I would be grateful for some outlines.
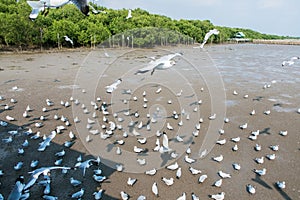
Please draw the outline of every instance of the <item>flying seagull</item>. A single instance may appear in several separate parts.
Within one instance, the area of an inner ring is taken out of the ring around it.
[[[130,9],[128,10],[128,14],[126,18],[127,19],[133,18],[132,17],[132,10]]]
[[[182,53],[173,53],[175,54],[170,54],[162,57],[158,59],[150,61],[147,66],[138,70],[134,75],[141,74],[151,71],[151,75],[153,75],[154,71],[157,70],[162,70],[167,69],[175,65],[175,61],[173,60],[172,59],[177,56],[182,56]]]
[[[65,41],[69,42],[73,45],[72,46],[74,45],[73,40],[72,40],[67,36],[65,34],[64,39],[65,37]]]
[[[206,43],[211,36],[212,35],[218,35],[219,33],[220,32],[216,29],[213,29],[211,30],[207,33],[206,34],[202,43],[200,46],[200,48],[203,48]]]
[[[122,82],[122,79],[121,78],[117,80],[112,84],[111,85],[104,87],[106,88],[106,92],[108,93],[112,93],[116,88],[117,90],[117,86]]]
[[[69,3],[70,2],[74,3],[76,6],[83,14],[88,15],[89,11],[89,6],[87,2],[87,0],[41,0],[37,1],[27,1],[27,2],[32,9],[32,11],[29,16],[29,17],[31,20],[35,20],[40,12],[45,12],[46,8],[48,9],[51,8],[58,8],[63,6]]]
[[[300,59],[300,57],[294,57],[290,58],[290,60],[286,60],[282,62],[282,67],[286,66],[290,66],[294,64],[296,60]]]
[[[52,170],[57,169],[64,169],[69,170],[72,168],[70,167],[63,167],[57,166],[54,166],[50,167],[42,167],[30,172],[27,173],[31,174],[30,180],[28,182],[24,187],[24,191],[28,189],[32,186],[34,185],[38,178],[41,174],[46,175]]]

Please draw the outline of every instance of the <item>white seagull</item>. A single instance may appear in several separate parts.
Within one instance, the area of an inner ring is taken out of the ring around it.
[[[40,0],[38,1],[27,1],[28,5],[32,8],[32,10],[29,16],[29,17],[31,20],[35,20],[40,12],[45,12],[46,8],[48,9],[51,8],[58,8],[63,6],[69,3],[70,2],[74,3],[76,6],[83,14],[88,15],[89,11],[89,6],[87,2],[87,0],[45,0]]]
[[[207,33],[206,34],[202,43],[200,46],[200,48],[203,48],[209,38],[213,35],[218,35],[219,33],[220,32],[216,29],[213,29],[211,30]]]
[[[117,90],[117,87],[120,83],[121,85],[122,79],[121,78],[117,80],[112,84],[111,85],[104,87],[106,88],[106,92],[108,93],[112,93],[116,88]]]
[[[162,57],[156,60],[149,62],[147,66],[138,70],[135,74],[135,75],[145,73],[151,71],[151,75],[153,75],[154,71],[157,70],[164,70],[169,68],[176,64],[175,63],[174,59],[173,61],[172,59],[177,56],[182,56],[182,54],[180,53],[173,53],[175,54],[170,54]]]
[[[51,170],[58,169],[64,169],[69,170],[72,168],[70,167],[63,167],[57,166],[54,166],[50,167],[42,167],[30,172],[27,173],[31,174],[30,180],[28,182],[24,187],[24,190],[26,190],[30,188],[30,187],[34,185],[38,178],[41,174],[45,175],[49,175],[48,174]]]
[[[126,18],[127,19],[133,18],[132,17],[132,10],[130,9],[128,10],[128,14]]]
[[[155,181],[152,186],[152,191],[154,195],[158,197],[159,196],[158,191],[157,183]]]
[[[286,66],[290,66],[294,64],[296,62],[294,61],[300,59],[300,57],[293,57],[291,58],[289,59],[291,60],[286,60],[282,62],[282,67]]]
[[[210,198],[217,200],[223,200],[225,197],[225,192],[220,192],[222,193],[214,194],[210,195]]]

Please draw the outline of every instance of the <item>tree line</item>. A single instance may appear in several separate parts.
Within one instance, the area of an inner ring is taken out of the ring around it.
[[[85,17],[74,5],[70,4],[64,6],[58,9],[51,9],[46,16],[40,14],[35,21],[30,21],[29,16],[31,10],[30,6],[26,3],[26,0],[19,0],[19,3],[15,0],[0,0],[0,46],[5,47],[14,46],[31,48],[43,46],[47,48],[56,47],[60,45],[68,46],[72,45],[63,39],[65,35],[72,39],[74,43],[74,47],[89,46],[100,44],[106,41],[107,45],[145,46],[143,45],[168,44],[202,42],[205,35],[210,29],[217,28],[221,33],[217,36],[211,37],[209,42],[221,43],[226,41],[240,31],[244,33],[248,39],[283,39],[289,37],[264,34],[248,29],[215,26],[208,20],[189,20],[183,19],[179,20],[175,20],[165,16],[150,13],[139,8],[132,11],[132,18],[126,19],[128,10],[114,10],[92,4],[97,10],[104,11],[98,14],[91,14]],[[157,34],[157,28],[164,30]],[[156,29],[151,29],[151,27],[156,27]]]

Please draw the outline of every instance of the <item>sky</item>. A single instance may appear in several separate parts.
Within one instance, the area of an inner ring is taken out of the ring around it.
[[[248,28],[262,33],[286,36],[295,36],[300,37],[300,0],[93,0],[98,4],[105,7],[115,9],[131,9],[140,8],[154,14],[158,14],[167,16],[173,19],[189,19],[210,20],[214,25],[221,26],[244,28]]]

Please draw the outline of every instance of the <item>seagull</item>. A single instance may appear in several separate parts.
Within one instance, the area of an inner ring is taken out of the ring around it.
[[[47,195],[43,195],[42,198],[46,200],[57,200],[58,198],[59,197]]]
[[[152,190],[153,194],[157,197],[159,197],[157,184],[155,181],[152,186]]]
[[[83,176],[85,176],[86,169],[87,169],[91,166],[93,165],[92,162],[96,162],[99,166],[100,162],[100,157],[96,158],[98,159],[90,159],[83,162],[79,162],[75,164],[75,168],[79,168],[83,170]]]
[[[94,180],[100,183],[107,179],[107,177],[105,176],[98,175],[94,174],[93,176]]]
[[[183,138],[178,135],[176,137],[176,141],[179,142],[183,142]]]
[[[180,178],[182,174],[181,167],[179,167],[176,172],[176,178],[179,179]]]
[[[246,122],[245,124],[243,124],[239,126],[241,130],[242,129],[246,129],[248,125]]]
[[[70,167],[63,167],[57,166],[54,166],[50,167],[42,167],[30,172],[27,173],[31,174],[30,181],[29,179],[28,183],[25,185],[24,190],[30,189],[29,188],[34,185],[38,178],[41,174],[46,175],[52,170],[57,169],[64,169],[69,170],[72,168]]]
[[[72,194],[71,197],[72,198],[80,199],[84,194],[84,192],[85,192],[83,188],[82,187],[79,191]]]
[[[127,184],[130,186],[132,186],[136,183],[137,179],[131,178],[129,177],[127,181]]]
[[[7,115],[6,118],[8,121],[15,121],[15,118],[11,117],[12,116]]]
[[[278,181],[277,180],[276,185],[279,189],[284,189],[286,186],[285,181]]]
[[[208,118],[211,120],[217,119],[216,118],[216,114],[215,113]]]
[[[241,168],[240,164],[236,163],[233,163],[232,165],[235,170],[240,170]]]
[[[83,14],[88,15],[89,11],[89,6],[87,2],[87,0],[59,0],[51,1],[53,0],[47,1],[40,0],[38,1],[27,1],[28,5],[32,8],[32,10],[29,16],[29,17],[31,20],[35,20],[40,12],[45,12],[46,8],[48,9],[51,8],[58,8],[63,6],[69,3],[70,2],[74,3],[76,6]]]
[[[286,131],[280,131],[279,134],[283,136],[285,136],[289,133]]]
[[[3,142],[7,144],[12,142],[13,141],[12,136],[10,136],[7,138],[2,139]]]
[[[154,71],[157,70],[164,70],[169,68],[176,64],[175,63],[174,59],[173,61],[172,59],[177,56],[182,56],[182,54],[180,53],[173,53],[175,54],[171,54],[163,56],[160,58],[153,61],[149,62],[147,66],[138,70],[135,74],[136,75],[145,73],[151,71],[151,75],[153,75]]]
[[[62,157],[66,154],[65,153],[64,149],[61,151],[56,153],[55,156]]]
[[[208,177],[205,173],[204,175],[201,175],[198,180],[199,183],[203,183],[207,178]]]
[[[178,169],[179,166],[177,162],[173,164],[166,167],[166,168],[170,170],[174,170]]]
[[[14,168],[16,171],[21,169],[23,165],[23,161],[22,163],[21,161],[17,163],[14,167]]]
[[[161,180],[168,186],[170,186],[174,184],[174,179],[172,178],[166,179],[168,178],[162,177]]]
[[[128,14],[126,18],[127,19],[133,18],[132,17],[132,10],[130,9],[128,10]]]
[[[170,152],[171,150],[169,147],[169,142],[167,134],[164,132],[163,133],[163,140],[162,145],[160,149],[161,154],[162,153],[166,152]]]
[[[265,175],[266,173],[266,168],[264,168],[261,170],[254,169],[254,172],[261,176]]]
[[[193,193],[190,195],[192,196],[192,200],[200,200],[200,198]]]
[[[221,187],[222,183],[222,180],[224,179],[220,179],[216,181],[213,185],[217,187]]]
[[[246,187],[248,192],[251,194],[255,194],[256,191],[254,187],[250,184],[249,183]]]
[[[49,146],[52,139],[56,136],[56,132],[54,131],[52,131],[50,135],[41,143],[40,144],[39,149],[38,147],[38,151],[43,151],[45,150],[47,146]]]
[[[38,167],[37,166],[39,162],[38,160],[32,160],[30,166],[32,168]]]
[[[112,93],[116,88],[117,90],[117,87],[120,83],[121,85],[122,80],[120,77],[119,79],[114,82],[114,83],[110,85],[105,87],[106,88],[106,92],[108,93]]]
[[[238,147],[236,143],[232,148],[233,151],[237,151],[238,149]]]
[[[71,186],[72,185],[75,187],[81,185],[82,182],[73,178],[72,176],[70,179]]]
[[[279,145],[272,145],[271,144],[270,149],[274,151],[278,151],[279,149]]]
[[[95,200],[100,200],[102,198],[103,190],[104,189],[100,189],[99,191],[93,193]]]
[[[194,175],[200,174],[201,172],[201,170],[198,170],[192,167],[189,167],[189,171]]]
[[[210,30],[209,32],[207,32],[201,45],[200,46],[201,50],[203,48],[207,41],[211,36],[212,35],[218,35],[219,33],[220,32],[216,29],[214,29]],[[198,48],[200,47],[196,47],[194,48]]]
[[[216,144],[223,145],[226,143],[226,139],[221,139],[223,140],[218,140],[216,143]]]
[[[128,200],[129,198],[129,196],[126,192],[122,191],[120,193],[122,200]]]
[[[213,160],[217,162],[221,162],[223,159],[223,155],[220,155],[216,157],[213,157]]]
[[[156,174],[157,170],[155,168],[150,170],[149,170],[144,173],[147,175],[148,175],[152,176]]]
[[[267,158],[270,160],[274,160],[276,157],[276,155],[274,154],[267,154],[266,157]]]
[[[226,173],[222,171],[218,171],[218,174],[221,178],[225,179],[223,178],[231,178],[231,175]]]
[[[282,62],[282,67],[286,66],[290,66],[294,64],[296,62],[294,61],[300,59],[300,57],[295,57],[295,56],[291,58],[289,59],[291,60],[286,60]]]
[[[223,200],[225,197],[225,192],[220,192],[222,193],[214,194],[210,195],[210,198],[217,200]]]
[[[255,161],[259,164],[263,164],[264,162],[264,157],[259,157],[261,158],[255,158]]]
[[[178,197],[177,200],[186,200],[186,193],[185,192],[181,195],[183,196]]]
[[[22,193],[24,189],[25,184],[24,183],[24,177],[22,176],[20,176],[16,179],[15,184],[15,185],[12,190],[8,197],[8,200],[11,200],[20,199],[22,195]]]
[[[137,159],[138,164],[141,165],[145,165],[146,163],[146,159]]]
[[[156,91],[155,93],[158,94],[162,91],[162,88],[160,86]]]
[[[232,141],[236,143],[239,142],[241,138],[239,137],[235,137],[237,138],[231,138],[231,142]]]
[[[188,157],[188,155],[185,155],[185,158],[184,158],[187,163],[191,164],[195,162],[196,160]]]
[[[74,44],[72,39],[65,35],[65,37],[64,35],[65,41],[70,42],[72,45],[73,47]],[[67,107],[67,106],[66,105],[66,107]]]

